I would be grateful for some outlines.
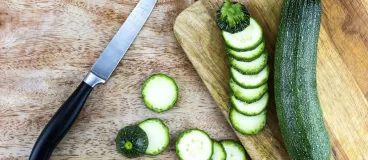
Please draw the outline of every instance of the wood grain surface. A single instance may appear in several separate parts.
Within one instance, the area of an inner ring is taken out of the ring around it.
[[[43,0],[0,0],[0,130],[0,159],[27,159],[36,140],[41,131],[51,117],[68,96],[72,93],[134,7],[138,0],[57,0],[53,1]],[[146,156],[138,159],[176,159],[174,144],[177,136],[181,131],[191,128],[199,128],[204,130],[216,139],[236,139],[235,135],[210,95],[197,73],[177,42],[173,32],[174,20],[180,12],[194,2],[193,0],[159,0],[150,17],[143,29],[110,79],[106,84],[98,86],[92,93],[74,126],[55,150],[51,159],[126,159],[116,152],[114,140],[118,130],[124,126],[136,123],[147,118],[156,117],[161,118],[169,127],[171,136],[169,148],[157,157]],[[149,75],[158,72],[165,73],[175,78],[179,87],[179,100],[174,108],[164,113],[157,114],[145,108],[141,99],[140,90],[142,84]]]
[[[317,82],[319,94],[326,125],[329,132],[332,145],[332,154],[331,159],[353,159],[368,159],[368,119],[367,86],[368,62],[367,64],[368,46],[367,40],[368,34],[368,1],[340,1],[324,0],[321,32],[319,42],[317,72]],[[179,42],[225,116],[228,117],[229,103],[229,88],[228,84],[229,76],[229,66],[224,44],[215,20],[215,10],[224,2],[219,0],[200,0],[184,11],[178,17],[174,26],[174,32]],[[267,125],[263,132],[254,136],[246,136],[236,133],[250,155],[252,159],[288,159],[278,127],[275,109],[274,100],[270,101]],[[270,65],[273,66],[273,58],[277,28],[282,1],[278,0],[256,1],[238,0],[248,8],[252,16],[258,20],[264,29],[267,48],[270,54]],[[272,79],[270,85],[272,96],[273,94]]]

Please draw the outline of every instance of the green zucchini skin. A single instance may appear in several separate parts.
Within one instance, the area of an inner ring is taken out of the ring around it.
[[[278,117],[282,135],[285,142],[287,151],[292,159],[303,160],[329,160],[331,152],[330,140],[327,132],[325,126],[317,92],[316,77],[317,47],[320,28],[321,6],[321,0],[284,0],[281,12],[281,20],[279,25],[276,45],[274,74],[275,98]]]

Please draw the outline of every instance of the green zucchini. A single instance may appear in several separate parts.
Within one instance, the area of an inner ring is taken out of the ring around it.
[[[147,135],[144,130],[143,130],[139,127],[135,125],[133,126],[129,126],[125,127],[119,131],[115,141],[116,141],[116,147],[118,152],[129,158],[133,158],[141,156],[144,154],[148,146],[148,139]]]
[[[230,87],[232,92],[236,98],[246,102],[249,103],[255,102],[262,98],[263,95],[267,92],[268,88],[268,83],[266,83],[261,86],[257,88],[244,88],[240,86],[232,79],[230,79]]]
[[[260,56],[265,52],[265,42],[264,40],[255,48],[251,50],[243,51],[237,51],[229,47],[226,47],[226,50],[228,54],[230,57],[239,61],[241,61],[250,62],[256,59]]]
[[[181,160],[210,160],[211,157],[213,153],[213,142],[206,132],[203,131],[198,129],[190,129],[181,133],[178,138],[176,144],[176,152],[178,156]]]
[[[149,118],[151,119],[147,119],[144,121],[139,123],[138,126],[142,129],[144,130],[147,135],[148,139],[149,142],[148,147],[145,152],[145,154],[150,155],[157,155],[164,151],[167,147],[169,143],[169,130],[167,126],[163,123],[163,121],[157,118]]]
[[[174,80],[170,77],[164,74],[152,74],[144,83],[142,89],[142,94],[143,100],[146,106],[150,109],[155,112],[163,112],[168,110],[172,108],[175,104],[178,98],[178,88]]]
[[[238,112],[235,108],[231,107],[229,115],[230,122],[234,129],[243,134],[245,134],[250,135],[259,133],[264,127],[266,123],[266,111],[263,111],[261,114],[253,116],[247,116]]]
[[[317,47],[320,28],[321,8],[321,0],[284,0],[281,12],[281,20],[278,29],[275,57],[275,74],[274,78],[275,98],[278,118],[282,136],[285,142],[287,151],[292,159],[311,160],[330,160],[331,149],[329,137],[325,126],[317,92],[316,77]]]
[[[243,30],[239,32],[233,33],[222,31],[222,34],[226,44],[231,48],[238,51],[246,51],[251,50],[257,47],[263,40],[263,31],[261,27],[255,19],[251,18],[250,19],[250,25]]]
[[[226,153],[224,148],[221,143],[217,142],[218,141],[213,140],[213,155],[211,156],[211,160],[226,160]]]
[[[270,67],[266,66],[257,74],[253,75],[249,75],[243,74],[232,67],[231,67],[230,71],[232,79],[239,85],[245,88],[256,88],[266,83],[268,79],[269,75],[269,68]]]
[[[225,150],[226,154],[226,160],[246,160],[246,152],[244,148],[238,141],[230,140],[224,140],[220,142],[223,146]]]
[[[238,3],[231,3],[230,0],[226,0],[226,2],[217,10],[217,14],[218,26],[219,26],[221,30],[226,31],[231,33],[235,33],[243,30],[249,25],[250,21],[249,13],[246,8],[242,4]]]
[[[258,73],[267,66],[268,58],[267,52],[265,52],[262,54],[256,59],[252,61],[248,62],[244,61],[240,61],[236,59],[231,57],[229,58],[230,64],[233,69],[235,69],[243,74],[256,74]]]

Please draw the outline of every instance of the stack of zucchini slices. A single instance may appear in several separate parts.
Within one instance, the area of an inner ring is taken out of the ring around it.
[[[239,132],[243,134],[256,134],[262,130],[266,123],[266,108],[269,100],[268,87],[268,81],[270,70],[268,64],[268,54],[265,48],[265,42],[263,38],[263,31],[261,27],[255,19],[249,16],[247,9],[242,5],[238,3],[232,3],[228,0],[227,0],[218,11],[217,15],[219,27],[222,31],[223,37],[227,46],[227,50],[231,67],[230,70],[231,77],[230,82],[231,93],[230,98],[231,107],[229,116],[232,126]]]

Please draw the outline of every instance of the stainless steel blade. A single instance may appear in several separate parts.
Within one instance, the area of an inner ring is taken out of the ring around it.
[[[135,39],[148,18],[152,11],[154,7],[157,0],[140,0],[140,1],[131,13],[119,30],[108,45],[92,67],[91,72],[100,78],[106,81],[110,76],[121,60]]]

